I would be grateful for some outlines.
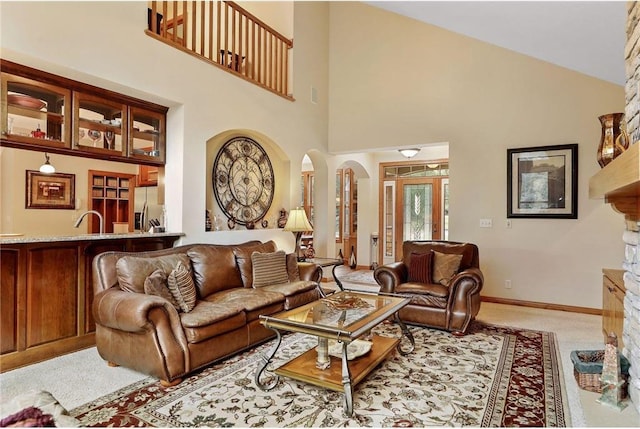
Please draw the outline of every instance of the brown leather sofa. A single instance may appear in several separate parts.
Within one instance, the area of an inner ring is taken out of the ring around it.
[[[404,241],[403,246],[403,257],[402,261],[378,267],[374,272],[374,278],[381,287],[381,292],[393,293],[411,297],[411,303],[399,311],[400,318],[407,323],[443,329],[451,332],[455,335],[463,335],[479,312],[481,300],[480,295],[483,285],[483,276],[479,268],[479,258],[478,249],[475,244],[446,241]],[[434,251],[444,254],[457,254],[462,256],[458,270],[448,282],[436,283],[432,280],[426,283],[413,281],[409,281],[409,269],[412,254],[424,254]]]
[[[188,373],[260,343],[274,336],[274,332],[263,327],[259,321],[259,316],[272,314],[311,302],[319,298],[319,284],[323,271],[318,265],[306,264],[298,265],[295,255],[287,255],[288,282],[253,289],[251,254],[255,252],[275,252],[275,243],[254,241],[236,245],[194,244],[156,251],[132,253],[118,252],[106,252],[95,257],[93,262],[94,286],[93,314],[96,324],[96,343],[99,354],[112,366],[120,365],[159,378],[164,386],[176,384]],[[195,306],[190,312],[179,312],[170,301],[159,296],[146,293],[142,285],[150,274],[159,267],[168,273],[178,260],[190,265],[197,296]]]

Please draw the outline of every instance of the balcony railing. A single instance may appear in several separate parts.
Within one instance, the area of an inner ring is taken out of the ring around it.
[[[193,55],[285,98],[293,99],[289,92],[289,55],[294,43],[233,1],[193,1],[189,2],[167,1],[149,1],[147,34],[176,48]]]

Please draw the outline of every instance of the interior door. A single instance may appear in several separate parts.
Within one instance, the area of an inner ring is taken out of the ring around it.
[[[441,225],[441,188],[439,179],[424,178],[397,179],[396,193],[396,212],[395,227],[396,231],[395,250],[396,260],[400,260],[402,256],[402,243],[407,240],[437,240],[441,239],[442,230]]]

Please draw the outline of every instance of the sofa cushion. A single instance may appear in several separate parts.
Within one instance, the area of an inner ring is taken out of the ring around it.
[[[235,257],[238,270],[239,268],[242,284],[247,288],[251,288],[253,284],[253,278],[251,256],[254,252],[267,253],[276,251],[276,246],[274,241],[269,241],[269,242],[252,245],[237,245],[232,247]]]
[[[159,269],[151,274],[144,282],[144,293],[161,297],[169,301],[177,310],[181,309],[177,301],[176,301],[168,287],[168,281],[167,274],[163,270]]]
[[[194,274],[194,280],[201,297],[205,297],[218,291],[239,287],[242,287],[243,283],[236,265],[236,262],[232,247],[223,245],[200,245],[189,249],[187,253],[192,262]]]
[[[144,283],[147,277],[159,268],[168,275],[174,269],[178,262],[182,262],[186,266],[190,266],[190,258],[185,254],[180,253],[161,256],[152,257],[122,256],[116,263],[116,271],[120,288],[126,291],[140,293],[144,293]]]
[[[167,280],[169,289],[175,300],[178,303],[180,310],[186,313],[191,311],[195,306],[197,296],[196,295],[196,289],[191,272],[182,262],[178,262],[175,269],[168,275]]]
[[[450,280],[459,270],[461,261],[463,256],[460,254],[447,254],[436,251],[433,251],[434,256],[432,274],[434,283],[438,283],[447,286]]]
[[[252,287],[257,288],[277,284],[288,283],[289,279],[286,261],[286,253],[282,250],[274,252],[266,253],[255,252],[251,255],[252,267],[252,274],[253,278]]]
[[[298,264],[297,255],[294,253],[290,253],[286,255],[286,262],[288,274],[289,282],[292,282],[300,280],[300,274]]]
[[[268,291],[277,292],[282,294],[287,297],[303,292],[310,290],[317,289],[317,285],[314,281],[309,281],[297,280],[299,281],[276,284],[263,287],[261,290]]]
[[[190,343],[196,343],[236,329],[245,326],[246,322],[246,317],[244,312],[240,306],[230,305],[222,305],[206,301],[199,301],[190,313],[181,313],[180,317],[187,339]]]
[[[249,288],[237,288],[226,290],[206,297],[207,301],[219,304],[230,305],[241,308],[245,311],[252,311],[275,304],[282,303],[285,299],[284,295],[278,292],[264,290],[264,288],[257,289]]]
[[[431,283],[432,275],[432,271],[433,251],[428,251],[430,252],[419,254],[421,253],[413,253],[411,256],[410,263],[408,267],[408,282]]]

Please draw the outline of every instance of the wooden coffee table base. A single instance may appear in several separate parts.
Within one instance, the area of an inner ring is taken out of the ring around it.
[[[384,360],[396,347],[400,341],[399,339],[374,335],[371,340],[372,344],[371,350],[364,355],[348,362],[343,353],[343,358],[330,357],[331,361],[329,368],[323,370],[316,367],[317,353],[315,347],[309,350],[281,366],[274,371],[276,374],[305,382],[345,394],[345,414],[349,416],[353,415],[353,388]]]

